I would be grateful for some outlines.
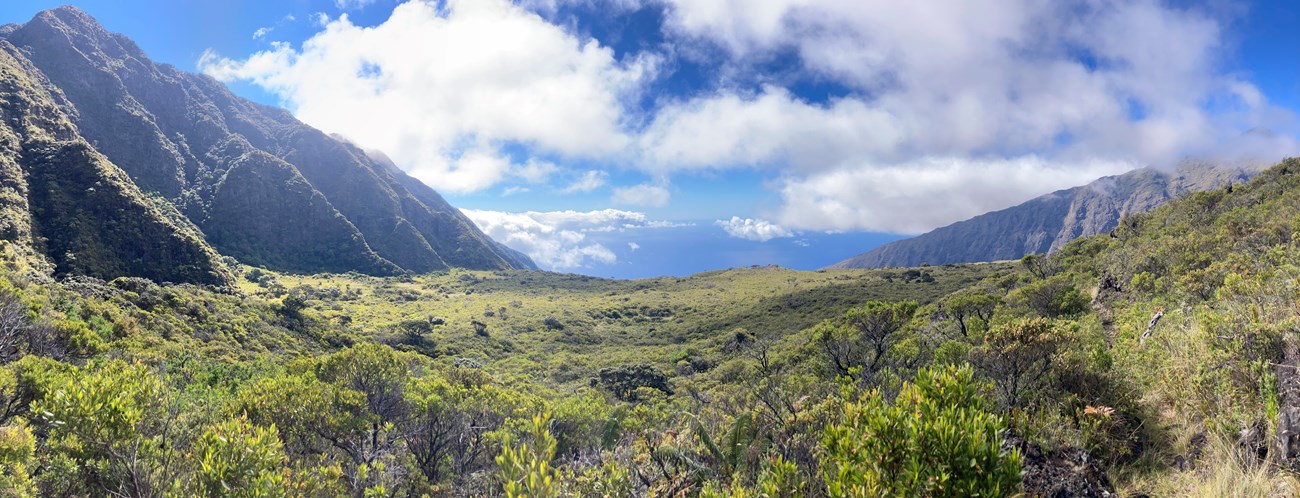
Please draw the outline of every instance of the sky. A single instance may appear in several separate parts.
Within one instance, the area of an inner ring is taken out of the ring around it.
[[[1300,33],[1294,0],[1243,2],[1223,0],[726,0],[287,0],[283,1],[87,0],[76,4],[110,29],[131,37],[155,60],[215,77],[246,98],[286,108],[310,125],[384,152],[413,176],[436,188],[493,237],[530,255],[547,269],[617,277],[638,277],[758,264],[814,269],[888,242],[1139,166],[1169,167],[1188,159],[1270,162],[1300,153]],[[29,1],[0,3],[0,22],[20,22],[61,2]]]

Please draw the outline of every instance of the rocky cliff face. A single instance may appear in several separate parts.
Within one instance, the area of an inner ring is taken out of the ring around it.
[[[1258,173],[1258,169],[1247,166],[1226,166],[1196,163],[1184,165],[1172,172],[1143,168],[1121,175],[1105,177],[1086,185],[1051,193],[1010,208],[985,214],[935,230],[919,236],[890,243],[836,264],[830,268],[870,268],[943,264],[1018,259],[1025,255],[1053,252],[1075,238],[1109,232],[1127,214],[1144,212],[1191,192],[1208,190],[1249,179]]]
[[[3,51],[6,147],[0,165],[0,230],[18,240],[33,232],[32,247],[54,261],[59,272],[82,272],[105,277],[129,275],[168,280],[210,283],[224,278],[218,264],[197,264],[184,258],[212,259],[212,249],[253,264],[294,272],[353,271],[376,275],[439,270],[454,267],[481,269],[534,268],[530,259],[491,240],[432,190],[386,161],[299,122],[283,110],[256,104],[235,96],[213,79],[152,62],[130,39],[107,31],[81,10],[64,7],[40,13],[28,23],[0,28]],[[173,206],[187,222],[175,223],[162,216],[159,227],[198,252],[170,249],[169,258],[144,250],[157,240],[133,236],[162,236],[139,227],[134,234],[101,218],[119,212],[89,203],[102,202],[107,190],[147,210]],[[95,253],[95,264],[57,254],[70,244]],[[75,165],[102,177],[68,179]],[[113,188],[94,186],[95,195],[67,190],[92,187],[98,181]],[[36,192],[34,180],[53,190]],[[187,233],[184,226],[192,224],[200,233]],[[213,276],[197,277],[209,268]]]

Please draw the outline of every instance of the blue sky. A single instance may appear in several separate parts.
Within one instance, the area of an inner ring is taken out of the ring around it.
[[[1300,38],[1294,1],[1030,0],[915,1],[867,0],[448,0],[437,2],[374,0],[207,1],[89,0],[76,3],[111,30],[128,35],[156,60],[218,77],[243,97],[286,107],[307,123],[382,152],[466,210],[489,234],[528,253],[551,269],[615,276],[678,274],[721,266],[776,263],[809,270],[906,234],[917,233],[1136,166],[1171,166],[1187,158],[1270,162],[1299,152],[1295,111],[1300,108]],[[20,22],[61,2],[29,1],[0,3],[0,22]],[[670,247],[728,256],[702,259]],[[646,250],[682,257],[650,258]]]

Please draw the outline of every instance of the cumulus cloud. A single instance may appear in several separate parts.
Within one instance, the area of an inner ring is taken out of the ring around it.
[[[867,151],[885,155],[899,147],[905,135],[895,117],[888,112],[872,108],[859,100],[845,99],[826,106],[811,105],[801,101],[783,88],[766,86],[761,94],[750,96],[726,94],[691,100],[662,108],[640,137],[648,168],[672,171],[688,169],[718,169],[742,166],[791,166],[812,169],[862,155]]]
[[[640,184],[632,186],[614,189],[611,200],[614,204],[647,207],[665,207],[669,202],[671,195],[665,186],[650,184]]]
[[[1015,157],[1028,151],[1042,151],[1064,159],[1124,159],[1149,164],[1168,164],[1246,130],[1204,109],[1206,100],[1231,102],[1229,115],[1248,115],[1267,106],[1254,85],[1220,70],[1221,28],[1213,19],[1195,11],[1166,7],[1154,1],[1045,3],[1032,0],[981,0],[934,7],[933,2],[772,0],[744,10],[739,0],[673,1],[672,29],[687,36],[712,40],[732,53],[734,65],[784,49],[797,51],[804,69],[871,96],[848,96],[821,106],[802,102],[780,88],[765,88],[752,97],[728,92],[683,102],[660,112],[646,137],[658,163],[677,168],[774,161],[799,167],[892,167],[920,157]]]
[[[629,245],[630,250],[634,251],[639,250],[641,246],[638,243],[634,242],[628,242],[628,247]]]
[[[951,3],[842,0],[670,0],[669,30],[681,39],[709,42],[721,48],[733,73],[752,71],[783,51],[794,51],[804,72],[848,88],[844,96],[812,104],[773,84],[749,92],[728,90],[675,102],[659,110],[640,139],[648,168],[664,171],[734,167],[780,167],[784,204],[781,222],[793,227],[921,231],[1020,201],[1050,189],[1078,184],[1123,167],[1172,165],[1185,158],[1250,154],[1275,160],[1297,147],[1295,135],[1273,136],[1271,140],[1239,140],[1244,131],[1261,127],[1295,130],[1295,117],[1269,103],[1254,85],[1220,66],[1224,47],[1222,25],[1203,11],[1164,5],[1156,0],[1039,2],[1034,0],[981,0]],[[1011,174],[1009,181],[984,176],[992,171]]]
[[[792,237],[795,233],[777,224],[764,220],[734,216],[729,220],[716,220],[715,225],[719,226],[728,234],[733,237],[749,240],[765,242],[774,238]]]
[[[388,20],[372,28],[354,25],[346,14],[328,21],[321,32],[302,43],[300,50],[282,43],[238,61],[207,52],[198,63],[202,71],[222,81],[249,80],[279,96],[299,119],[325,131],[342,135],[365,147],[383,150],[408,172],[436,188],[456,192],[473,192],[489,187],[525,165],[513,164],[502,149],[511,144],[525,144],[534,152],[545,152],[568,158],[606,157],[621,152],[630,140],[621,126],[624,96],[637,90],[642,76],[654,68],[653,57],[616,61],[611,50],[594,41],[581,39],[508,0],[450,0],[442,6],[414,0],[397,6]]]
[[[655,223],[647,219],[644,213],[611,209],[582,212],[574,211],[531,212],[515,213],[485,210],[461,209],[463,213],[468,217],[485,233],[494,239],[514,249],[524,252],[542,267],[546,269],[562,270],[611,264],[617,261],[617,255],[603,244],[587,240],[587,233],[624,230],[642,228],[656,228]],[[628,243],[632,251],[640,247],[634,243]]]
[[[842,168],[786,180],[779,190],[784,202],[776,219],[784,225],[814,230],[850,230],[866,227],[895,233],[916,234],[968,218],[974,213],[982,213],[1007,207],[1055,190],[1085,184],[1099,177],[1131,170],[1139,164],[1101,161],[1075,164],[1053,163],[1035,155],[1012,159],[975,160],[960,158],[937,159],[929,158],[886,167]]]

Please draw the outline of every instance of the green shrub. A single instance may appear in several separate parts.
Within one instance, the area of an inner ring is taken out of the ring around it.
[[[69,473],[53,472],[46,475],[50,483],[62,489],[47,494],[116,493],[153,496],[175,487],[177,451],[168,438],[176,416],[169,398],[169,391],[159,376],[143,365],[114,361],[97,368],[93,366],[63,375],[48,386],[49,390],[31,407],[48,433],[47,444]]]
[[[213,425],[200,436],[195,446],[196,468],[196,493],[206,497],[220,497],[235,496],[251,498],[281,497],[286,495],[283,468],[285,457],[281,444],[274,426],[267,428],[251,425],[244,416]]]
[[[822,471],[831,497],[985,497],[1008,496],[1017,490],[1021,459],[1016,451],[1005,449],[1002,444],[1003,420],[986,411],[970,368],[947,367],[942,369],[920,371],[913,382],[906,383],[891,406],[876,392],[857,400],[841,402],[839,419],[826,428],[823,440]]]
[[[560,496],[560,473],[552,466],[551,461],[555,457],[556,441],[548,432],[549,414],[544,414],[532,419],[528,427],[530,441],[516,441],[508,436],[504,442],[502,452],[496,459],[501,472],[504,492],[507,498],[555,498]]]
[[[31,478],[30,473],[36,462],[34,458],[36,450],[35,438],[21,419],[18,423],[0,427],[0,496],[20,498],[36,497],[36,491],[34,483]]]

